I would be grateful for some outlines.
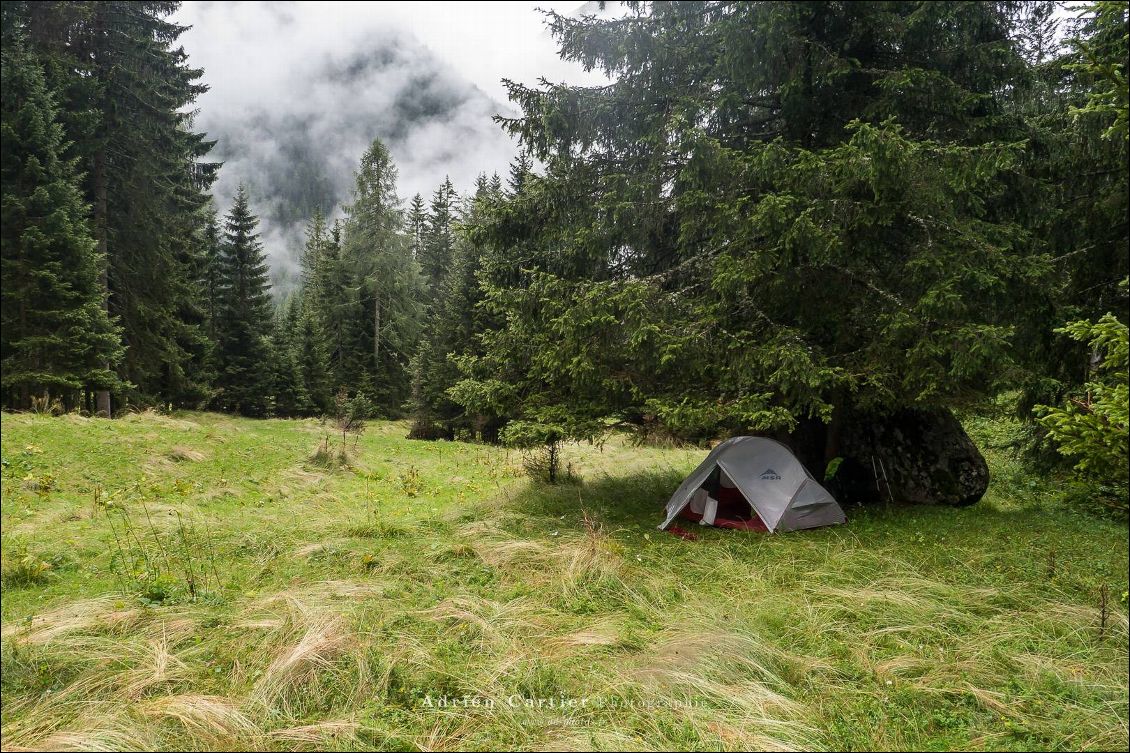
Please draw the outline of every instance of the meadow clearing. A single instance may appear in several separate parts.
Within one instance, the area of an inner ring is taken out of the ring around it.
[[[1063,506],[1058,480],[1031,476],[1002,446],[1008,427],[988,420],[970,425],[995,474],[987,498],[972,508],[884,507],[848,510],[847,526],[771,536],[710,529],[693,542],[655,530],[665,499],[705,452],[701,449],[637,447],[616,436],[601,446],[571,445],[564,456],[581,480],[551,487],[528,482],[517,454],[495,446],[406,440],[407,423],[371,422],[344,469],[309,462],[326,430],[317,420],[246,420],[215,414],[149,412],[112,421],[19,414],[3,415],[3,749],[215,749],[865,749],[1126,749],[1128,732],[1127,526]]]

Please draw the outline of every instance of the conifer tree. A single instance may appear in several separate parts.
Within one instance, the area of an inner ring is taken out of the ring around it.
[[[359,290],[352,267],[342,253],[343,228],[341,220],[336,220],[319,246],[317,283],[310,299],[310,307],[323,336],[326,347],[332,393],[357,384],[361,377],[357,344],[362,315]]]
[[[326,247],[330,240],[329,231],[325,218],[320,209],[315,208],[314,214],[308,223],[306,229],[306,241],[300,258],[302,287],[304,292],[303,303],[305,307],[316,306],[325,282],[324,277],[328,262],[326,258]]]
[[[186,28],[168,20],[180,3],[111,1],[93,3],[27,2],[3,3],[5,26],[21,28],[43,59],[53,87],[59,91],[66,117],[62,119],[84,174],[85,199],[91,207],[91,231],[107,264],[103,278],[109,312],[119,321],[126,350],[117,370],[132,386],[124,396],[143,401],[195,402],[203,393],[209,347],[205,333],[208,319],[198,304],[199,233],[208,219],[202,211],[217,166],[202,161],[213,144],[192,128],[193,103],[206,88],[198,82],[203,72],[188,65],[186,53],[175,44]],[[98,401],[102,411],[110,405],[109,392],[100,390]]]
[[[325,414],[331,409],[333,401],[327,355],[323,334],[318,326],[316,316],[309,305],[297,306],[299,312],[296,329],[294,333],[294,349],[301,381],[304,388],[307,400],[306,410],[313,414]]]
[[[447,393],[462,377],[455,359],[480,354],[477,344],[478,337],[489,325],[488,315],[479,305],[483,298],[477,275],[481,267],[482,248],[473,241],[471,229],[484,221],[485,216],[502,197],[501,181],[486,178],[485,174],[478,177],[477,188],[464,213],[464,222],[456,228],[453,264],[434,303],[412,363],[412,397],[410,405],[413,423],[409,437],[420,439],[452,438],[461,435],[492,441],[497,440],[498,418],[481,410],[468,412]]]
[[[352,206],[348,207],[343,240],[343,261],[350,266],[364,319],[354,330],[358,337],[355,341],[360,367],[359,379],[350,387],[362,392],[385,415],[398,415],[409,393],[408,355],[415,346],[419,325],[420,278],[416,260],[412,256],[408,238],[404,235],[401,202],[396,193],[397,170],[386,147],[375,139],[362,158],[357,174]]]
[[[219,321],[222,301],[222,290],[224,270],[224,260],[219,222],[214,206],[210,203],[207,209],[207,218],[203,233],[204,259],[200,284],[206,315],[206,333],[213,343],[217,340],[217,325]]]
[[[486,357],[464,362],[469,377],[453,391],[468,408],[492,406],[519,419],[515,437],[587,436],[608,421],[656,420],[688,437],[727,431],[790,430],[804,417],[823,422],[831,438],[843,409],[885,411],[906,407],[944,407],[996,388],[1019,364],[1013,336],[1028,320],[1020,301],[1035,301],[1047,278],[1047,252],[1026,230],[1014,190],[1025,128],[1007,106],[1028,65],[1011,35],[1010,3],[742,3],[642,4],[621,20],[548,16],[564,58],[602,69],[616,82],[603,87],[509,85],[522,116],[500,121],[545,168],[544,176],[526,175],[520,192],[488,217],[482,237],[493,253],[483,256],[488,305],[507,321],[507,328],[483,333]]]
[[[413,197],[410,203],[406,220],[406,224],[413,258],[419,261],[421,257],[421,252],[426,225],[427,213],[421,194],[417,193]]]
[[[532,161],[527,151],[522,150],[510,165],[508,184],[510,193],[515,194],[521,191],[526,180],[532,170]]]
[[[315,413],[324,413],[330,409],[332,402],[331,352],[338,353],[336,345],[340,339],[337,331],[336,298],[331,288],[331,276],[337,271],[340,260],[340,231],[336,226],[330,227],[321,211],[316,208],[306,228],[306,241],[301,257],[301,279],[302,283],[294,345],[304,387],[307,391],[309,410]]]
[[[30,408],[32,397],[61,398],[66,408],[77,406],[80,390],[119,388],[120,383],[110,368],[122,356],[118,329],[107,316],[99,276],[104,260],[98,255],[87,220],[88,209],[83,203],[75,160],[67,158],[64,131],[58,120],[56,100],[48,89],[41,66],[26,47],[17,30],[5,26],[2,53],[2,115],[0,121],[3,147],[2,168],[2,228],[2,321],[0,325],[0,357],[4,403],[13,408]]]
[[[271,336],[272,382],[271,393],[274,399],[273,412],[275,416],[290,417],[310,414],[313,409],[304,379],[298,351],[298,330],[301,304],[300,295],[291,295],[277,311]]]
[[[434,300],[441,289],[444,278],[450,268],[453,256],[454,238],[454,227],[457,197],[450,179],[446,178],[433,194],[425,222],[422,241],[418,258],[420,267],[429,291],[430,299]]]
[[[217,347],[219,404],[225,409],[249,416],[262,417],[268,412],[271,392],[271,351],[268,337],[272,330],[272,317],[267,264],[257,231],[258,218],[251,212],[247,190],[241,185],[225,221],[223,253],[223,295]]]

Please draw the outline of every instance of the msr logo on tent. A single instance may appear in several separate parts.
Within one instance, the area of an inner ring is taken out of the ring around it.
[[[760,476],[760,480],[781,480],[782,477],[773,469],[769,468],[764,471]]]

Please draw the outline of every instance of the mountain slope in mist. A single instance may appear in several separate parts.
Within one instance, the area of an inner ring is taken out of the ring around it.
[[[264,243],[271,258],[275,281],[285,288],[294,274],[305,223],[316,207],[329,216],[348,202],[356,163],[373,138],[379,137],[388,145],[401,171],[400,191],[405,198],[418,191],[427,196],[446,173],[460,186],[468,186],[479,171],[504,168],[515,147],[491,119],[502,107],[406,33],[386,32],[369,34],[351,50],[299,51],[290,61],[248,60],[249,70],[205,70],[212,90],[202,98],[197,124],[218,142],[212,157],[225,162],[215,191],[219,209],[225,211],[239,183],[246,183],[261,217]],[[284,27],[295,22],[284,17],[279,23]]]

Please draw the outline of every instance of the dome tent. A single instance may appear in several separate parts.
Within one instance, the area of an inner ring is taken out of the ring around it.
[[[830,493],[819,484],[785,445],[768,438],[744,436],[727,439],[713,449],[706,458],[682,483],[666,505],[666,520],[658,527],[665,530],[684,510],[703,486],[709,482],[713,474],[725,474],[769,532],[795,530],[844,523],[846,516]],[[709,514],[703,519],[713,523],[713,516]]]

